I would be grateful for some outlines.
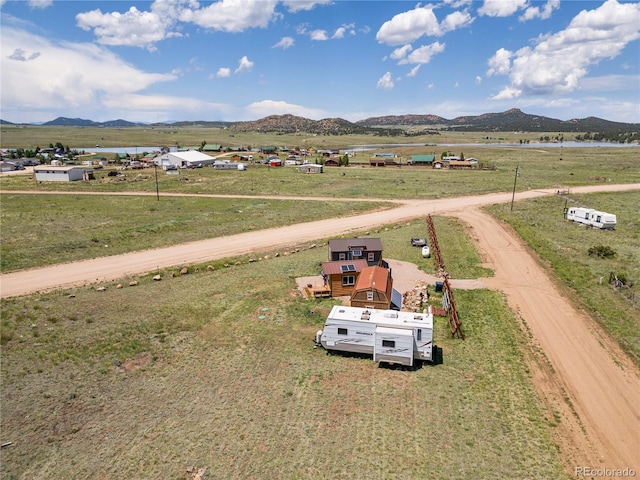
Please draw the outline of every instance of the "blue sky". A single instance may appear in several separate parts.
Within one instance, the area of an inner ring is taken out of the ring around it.
[[[1,27],[0,34],[0,118],[16,123],[45,122],[60,116],[104,121],[118,119],[143,122],[194,120],[252,121],[268,115],[288,113],[314,119],[338,117],[353,121],[380,115],[433,114],[448,118],[520,108],[523,112],[566,120],[594,116],[616,121],[640,123],[640,2],[617,0],[481,0],[450,0],[427,3],[398,0],[221,0],[217,1],[173,0],[142,1],[0,0]]]

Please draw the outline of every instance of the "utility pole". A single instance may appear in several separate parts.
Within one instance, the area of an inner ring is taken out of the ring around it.
[[[156,189],[157,201],[159,201],[159,193],[158,180],[157,167],[157,163],[156,164],[154,160],[154,163],[155,177]]]
[[[511,205],[511,211],[513,210],[513,206],[514,202],[516,187],[517,179],[519,175],[519,166],[516,166],[514,181],[513,191]]]

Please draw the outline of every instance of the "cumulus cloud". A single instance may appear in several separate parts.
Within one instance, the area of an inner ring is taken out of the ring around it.
[[[221,0],[202,7],[196,0],[155,0],[148,11],[142,11],[133,6],[123,13],[117,11],[103,12],[99,9],[81,13],[76,16],[77,26],[86,31],[92,30],[98,42],[105,45],[143,47],[153,50],[156,43],[167,38],[180,36],[179,23],[192,23],[201,27],[218,31],[231,32],[241,32],[250,28],[264,28],[281,16],[275,10],[279,0]],[[325,4],[325,1],[316,2],[302,1],[297,9],[309,9],[318,4]],[[298,2],[286,2],[291,11]],[[47,0],[36,0],[43,3]]]
[[[220,68],[219,68],[215,75],[216,78],[226,78],[230,76],[231,74],[231,69],[227,67],[222,67]]]
[[[494,55],[494,56],[489,59],[488,64],[490,68],[487,72],[487,76],[500,75],[505,75],[509,73],[511,65],[511,58],[513,54],[512,52],[503,48],[499,48]]]
[[[401,47],[397,48],[390,54],[390,58],[391,58],[395,60],[399,60],[404,59],[407,55],[412,49],[412,45],[408,44]]]
[[[293,38],[292,37],[284,36],[280,41],[275,44],[274,44],[272,48],[280,48],[287,49],[293,46],[295,42]]]
[[[407,57],[403,59],[398,62],[400,64],[425,64],[430,62],[433,56],[444,51],[445,47],[445,43],[435,42],[433,44],[427,45],[422,46],[412,51]]]
[[[328,40],[328,36],[326,30],[319,29],[317,30],[311,31],[309,35],[311,39],[311,40],[318,41],[324,41]]]
[[[392,19],[387,21],[381,26],[376,35],[376,40],[380,43],[392,46],[410,43],[423,36],[441,36],[451,31],[468,26],[473,22],[473,18],[467,11],[457,11],[447,15],[443,21],[439,22],[434,12],[434,5],[419,6],[411,10],[395,15]]]
[[[560,0],[548,0],[542,8],[538,6],[531,6],[526,9],[524,13],[518,19],[523,22],[537,18],[545,20],[551,17],[552,12],[560,7]]]
[[[178,33],[168,31],[174,22],[170,16],[162,16],[161,11],[139,11],[136,7],[132,7],[123,14],[118,12],[104,13],[98,9],[82,13],[76,15],[77,26],[86,31],[93,30],[97,42],[104,45],[119,46],[146,47],[152,49],[155,43]]]
[[[387,72],[378,80],[377,84],[377,88],[389,90],[394,88],[394,84],[392,78],[391,72]]]
[[[483,16],[496,17],[504,17],[511,16],[519,10],[526,8],[528,4],[528,0],[484,0],[483,5],[478,9],[478,13]]]
[[[331,38],[334,39],[339,39],[344,38],[344,36],[347,32],[351,35],[356,35],[355,26],[354,22],[349,24],[345,24],[336,29],[334,33]]]
[[[590,66],[594,65],[605,59],[615,58],[627,44],[640,38],[640,4],[636,3],[621,4],[614,0],[608,0],[595,10],[584,10],[574,17],[567,28],[554,34],[538,37],[535,47],[525,47],[513,53],[501,48],[489,61],[489,75],[508,75],[511,83],[494,98],[514,98],[523,94],[536,94],[567,93],[577,89],[581,79],[587,75]]]
[[[249,60],[247,56],[243,56],[239,61],[239,65],[237,69],[233,73],[239,74],[246,73],[251,71],[254,65],[254,62]]]
[[[290,114],[312,119],[317,119],[326,118],[326,114],[323,110],[305,107],[300,105],[293,104],[282,101],[268,100],[261,101],[252,103],[243,108],[243,118],[252,120],[256,118],[261,118],[268,115],[281,114]]]

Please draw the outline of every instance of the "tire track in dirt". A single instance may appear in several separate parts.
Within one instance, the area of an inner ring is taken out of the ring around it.
[[[640,472],[640,377],[634,364],[585,311],[578,310],[560,291],[529,249],[511,228],[478,209],[474,208],[450,213],[467,223],[488,267],[494,270],[496,276],[484,279],[489,288],[504,292],[512,310],[518,314],[525,330],[532,334],[539,356],[533,381],[552,411],[561,413],[559,438],[564,458],[571,457],[572,465],[566,465],[573,474],[575,467],[588,466],[594,468],[622,469],[626,467]]]

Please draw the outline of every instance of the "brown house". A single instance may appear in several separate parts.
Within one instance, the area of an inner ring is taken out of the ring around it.
[[[382,258],[382,254],[383,250],[382,243],[380,238],[344,238],[330,239],[328,243],[329,255],[329,260],[334,261],[353,260],[362,259],[366,260],[369,266],[384,266]]]
[[[390,309],[392,304],[393,288],[393,282],[390,269],[377,266],[370,266],[363,269],[359,276],[355,286],[351,295],[351,307],[372,308],[386,310]]]
[[[323,278],[325,287],[328,287],[331,291],[331,296],[350,296],[357,282],[359,276],[363,270],[368,267],[366,260],[360,259],[356,260],[330,261],[322,263],[322,270],[321,274]]]

